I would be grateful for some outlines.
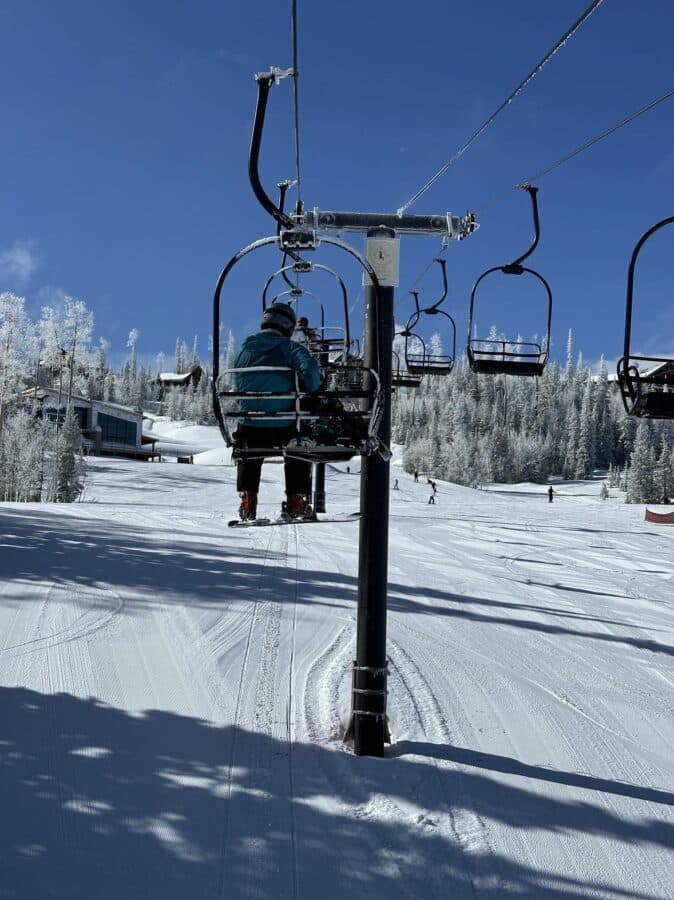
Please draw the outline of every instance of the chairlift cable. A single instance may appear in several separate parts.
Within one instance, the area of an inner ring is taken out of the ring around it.
[[[298,38],[297,15],[297,0],[291,0],[291,29],[292,51],[293,86],[294,124],[295,148],[295,159],[298,207],[300,207],[302,202],[301,177],[299,119],[298,72]]]
[[[582,144],[553,163],[504,191],[494,195],[472,211],[476,214],[482,212],[509,196],[510,194],[532,182],[537,181],[617,131],[631,123],[639,117],[674,95],[674,87],[665,92],[603,131],[582,143]],[[410,290],[414,289],[420,282],[431,268],[436,258],[444,256],[448,252],[449,244],[438,253],[434,254],[412,284]],[[401,297],[396,307],[403,301]]]
[[[555,162],[503,192],[494,196],[474,210],[475,213],[483,211],[506,197],[511,193],[529,183],[538,180],[618,130],[674,95],[674,88],[671,88],[645,105],[598,134],[587,140],[579,146],[559,159]]]
[[[401,216],[410,207],[444,175],[454,162],[458,160],[489,127],[503,110],[515,99],[552,58],[566,43],[601,4],[604,0],[593,0],[581,15],[556,42],[553,46],[497,108],[479,127],[455,152],[443,165],[406,203],[397,210],[397,215]]]

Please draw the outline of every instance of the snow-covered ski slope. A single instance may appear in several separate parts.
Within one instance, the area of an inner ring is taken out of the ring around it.
[[[195,466],[92,459],[82,503],[55,506],[7,504],[0,507],[0,798],[0,899],[187,900],[382,898],[674,898],[674,528],[643,522],[643,508],[599,499],[599,484],[560,484],[553,504],[540,486],[475,491],[438,482],[437,506],[428,506],[431,489],[396,469],[400,490],[391,492],[389,644],[391,745],[384,760],[356,758],[339,742],[347,720],[354,640],[358,523],[238,530],[225,527],[237,504],[233,470],[212,429],[171,434],[196,453]],[[356,461],[328,469],[328,512],[356,510],[359,482]],[[259,514],[274,514],[282,501],[281,465],[269,461],[265,466]]]

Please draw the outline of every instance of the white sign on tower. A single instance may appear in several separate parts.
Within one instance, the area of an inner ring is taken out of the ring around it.
[[[399,239],[386,237],[367,237],[365,241],[365,254],[368,261],[376,273],[380,286],[392,287],[399,286]],[[364,271],[363,284],[368,285],[372,283],[368,274]]]

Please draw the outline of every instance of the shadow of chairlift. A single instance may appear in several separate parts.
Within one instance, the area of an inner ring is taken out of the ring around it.
[[[540,225],[537,200],[537,188],[527,184],[524,188],[528,193],[531,200],[534,225],[534,238],[526,252],[513,262],[505,265],[490,268],[481,274],[475,283],[471,292],[469,317],[467,354],[470,367],[474,372],[481,374],[508,374],[518,376],[542,376],[548,357],[552,309],[552,294],[549,284],[542,275],[533,269],[523,266],[522,262],[532,254],[538,244],[540,236]],[[513,340],[504,340],[488,338],[473,338],[475,307],[475,301],[478,289],[483,280],[497,272],[509,276],[518,276],[527,275],[538,280],[544,288],[547,306],[547,322],[543,344]]]
[[[635,246],[630,260],[628,271],[625,321],[624,352],[617,365],[618,381],[624,406],[627,413],[642,418],[674,420],[674,357],[649,357],[633,353],[631,349],[631,331],[633,307],[634,277],[636,262],[642,248],[652,235],[662,228],[674,224],[674,217],[669,217],[655,224],[643,234]],[[641,371],[640,366],[646,365],[645,371]]]

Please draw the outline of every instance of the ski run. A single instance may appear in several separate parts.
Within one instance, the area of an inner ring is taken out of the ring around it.
[[[488,898],[674,898],[674,528],[644,522],[644,506],[628,505],[616,490],[602,502],[599,481],[561,482],[551,504],[542,485],[490,485],[478,491],[438,481],[437,504],[429,505],[430,486],[404,473],[396,453],[392,470],[400,489],[391,492],[388,638],[390,669],[388,705],[392,740],[385,759],[358,758],[341,742],[348,720],[355,630],[358,523],[332,522],[277,528],[227,529],[237,507],[235,471],[215,429],[162,424],[165,450],[194,454],[194,466],[89,458],[82,501],[71,504],[3,504],[0,508],[0,739],[1,779],[0,899],[5,900],[208,900]],[[327,517],[358,511],[359,465],[327,467]],[[277,517],[282,501],[282,466],[271,460],[264,465],[259,514]]]

